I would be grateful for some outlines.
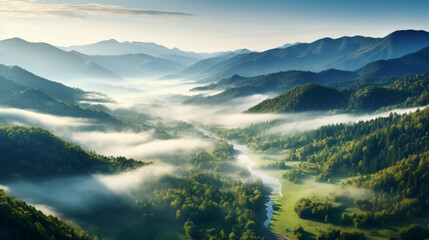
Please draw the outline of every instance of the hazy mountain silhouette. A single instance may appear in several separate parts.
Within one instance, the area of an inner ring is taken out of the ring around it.
[[[24,87],[34,88],[40,90],[54,98],[59,100],[64,101],[71,103],[76,104],[83,100],[100,101],[106,101],[106,96],[96,93],[87,92],[77,88],[72,88],[57,82],[51,81],[47,79],[40,77],[17,66],[6,66],[0,64],[0,76],[4,77],[4,78]],[[96,96],[100,97],[97,100]],[[89,99],[87,96],[91,95]]]
[[[342,37],[337,39],[325,38],[309,43],[302,43],[285,48],[277,48],[258,53],[247,53],[238,55],[220,62],[207,69],[200,72],[200,78],[213,81],[237,74],[245,76],[253,76],[275,72],[292,70],[315,71],[315,72],[333,68],[343,70],[353,70],[361,67],[373,61],[387,59],[396,58],[423,48],[429,46],[429,32],[412,30],[404,30],[394,32],[383,38],[375,38],[358,36],[352,37]]]
[[[215,66],[220,63],[238,55],[250,53],[251,51],[247,49],[240,49],[238,50],[221,54],[218,56],[205,59],[201,60],[185,69],[181,74],[190,77],[194,76],[198,76],[206,72],[213,71]]]
[[[17,65],[26,69],[40,76],[41,76],[58,81],[65,81],[69,83],[81,80],[101,80],[105,81],[122,80],[118,75],[102,67],[97,64],[82,58],[75,54],[61,50],[51,45],[44,43],[33,43],[17,38],[13,38],[1,41],[0,42],[0,63],[7,65]]]
[[[182,64],[172,61],[160,58],[155,57],[145,54],[140,53],[138,54],[110,55],[99,55],[93,56],[82,54],[75,51],[71,51],[75,54],[83,58],[95,63],[101,66],[114,72],[123,77],[133,77],[156,76],[162,76],[170,74],[176,73],[183,70],[186,66]]]
[[[200,53],[183,51],[177,48],[170,49],[164,46],[149,42],[131,42],[127,41],[123,42],[119,42],[114,39],[110,39],[86,45],[82,45],[65,47],[60,47],[64,50],[69,51],[77,51],[84,54],[89,55],[114,55],[135,54],[139,54],[141,53],[149,55],[160,58],[164,58],[168,60],[183,64],[188,66],[202,59],[212,56],[212,54],[206,53]]]

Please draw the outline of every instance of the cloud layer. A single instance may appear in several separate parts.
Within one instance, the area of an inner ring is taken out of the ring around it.
[[[145,16],[183,17],[192,15],[192,14],[181,12],[162,11],[121,7],[123,6],[91,3],[79,5],[73,4],[50,4],[19,1],[0,0],[0,12],[2,15],[31,17],[44,16],[59,16],[77,18],[83,18],[89,15],[112,15]]]
[[[185,138],[163,139],[156,139],[153,135],[153,130],[149,131],[137,133],[127,132],[110,132],[106,133],[100,132],[75,132],[71,134],[71,139],[75,142],[98,153],[106,155],[122,156],[134,158],[138,160],[150,159],[156,157],[181,154],[201,149],[212,147],[212,142],[198,138]]]

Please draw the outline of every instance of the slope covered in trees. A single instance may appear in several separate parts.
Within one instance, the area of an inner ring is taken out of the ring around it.
[[[22,109],[34,110],[39,112],[53,114],[53,115],[68,116],[86,118],[90,118],[98,121],[101,123],[106,123],[116,127],[124,126],[122,122],[103,111],[82,108],[76,105],[61,101],[53,98],[39,90],[22,86],[0,76],[0,105],[3,106]]]
[[[95,240],[98,238],[92,237],[83,231],[69,225],[51,215],[47,216],[33,207],[18,199],[12,199],[0,188],[0,239],[17,240],[48,240],[52,239],[63,240]]]
[[[429,117],[429,108],[410,114],[404,115],[392,114],[386,118],[379,118],[366,122],[362,121],[356,124],[342,124],[325,126],[315,130],[278,137],[261,135],[253,138],[248,138],[249,146],[256,150],[263,151],[275,151],[288,149],[292,151],[289,158],[294,158],[300,161],[312,163],[317,167],[316,172],[321,180],[326,180],[335,173],[341,173],[354,175],[359,174],[368,174],[375,173],[383,169],[394,165],[403,158],[407,158],[409,155],[422,153],[429,150],[429,126],[427,120]]]
[[[99,155],[94,152],[87,151],[72,143],[64,141],[56,136],[47,131],[40,128],[15,126],[0,126],[0,164],[1,164],[0,173],[1,179],[9,179],[15,177],[31,178],[35,177],[62,176],[91,173],[96,172],[113,172],[146,165],[146,163],[139,162],[132,159],[127,159],[123,157],[107,157]]]
[[[317,181],[327,182],[330,186],[342,183],[343,188],[348,185],[363,192],[356,195],[345,195],[335,192],[329,193],[328,198],[323,195],[322,200],[331,199],[327,202],[319,202],[317,195],[310,199],[304,198],[297,201],[294,209],[300,217],[314,221],[329,223],[343,227],[352,226],[362,230],[391,228],[391,224],[402,226],[419,222],[423,219],[427,219],[429,210],[429,137],[429,107],[412,113],[401,115],[393,113],[388,116],[352,124],[341,124],[329,125],[313,130],[280,135],[266,134],[266,131],[276,125],[276,122],[256,124],[245,129],[215,129],[216,134],[231,139],[237,139],[246,142],[248,147],[257,152],[264,153],[285,154],[284,158],[276,161],[287,166],[297,166],[291,170],[277,170],[286,172],[284,177],[301,184],[300,180],[295,181],[294,177],[303,178],[309,175],[315,175]],[[412,239],[417,236],[429,236],[425,225],[416,227],[406,227],[398,232],[396,228],[393,232],[397,239]],[[320,239],[326,239],[326,234],[320,232]],[[330,204],[336,205],[334,212]]]
[[[144,188],[153,193],[150,198],[146,196],[137,203],[141,207],[143,219],[152,224],[168,221],[182,226],[187,239],[220,239],[225,240],[229,239],[252,240],[263,239],[263,224],[265,214],[264,205],[266,191],[260,181],[250,181],[242,182],[233,176],[244,170],[233,163],[233,147],[225,141],[219,141],[214,150],[197,152],[187,163],[182,161],[181,166],[188,164],[192,169],[184,172],[181,177],[168,176],[157,182],[146,184]]]
[[[399,80],[391,84],[383,87],[369,86],[354,90],[344,91],[313,84],[308,84],[297,87],[286,92],[274,98],[266,100],[249,109],[247,113],[294,112],[335,110],[351,112],[358,111],[374,111],[382,108],[405,107],[423,106],[429,103],[429,73],[414,76]]]
[[[272,99],[266,100],[251,108],[246,112],[250,113],[273,112],[298,112],[320,110],[318,111],[330,110],[334,108],[343,108],[347,100],[347,93],[331,88],[313,84],[306,84],[290,90],[283,94]]]

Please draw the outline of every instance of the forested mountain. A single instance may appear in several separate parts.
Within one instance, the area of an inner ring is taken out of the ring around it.
[[[145,54],[141,53],[135,54],[113,55],[97,55],[93,56],[85,55],[75,51],[71,53],[73,53],[87,60],[95,63],[109,70],[114,72],[123,77],[146,77],[156,75],[161,76],[169,74],[176,73],[183,70],[186,66],[181,63],[176,62],[160,58],[155,57]]]
[[[335,110],[351,112],[358,111],[374,111],[383,108],[406,107],[424,106],[429,104],[429,73],[422,74],[398,80],[392,84],[383,87],[371,86],[364,87],[352,90],[340,90],[313,84],[306,84],[290,90],[274,98],[266,100],[249,109],[248,113],[292,112],[319,111]]]
[[[217,64],[213,68],[218,70],[214,73],[210,70],[203,74],[211,80],[221,79],[227,77],[237,74],[245,76],[253,76],[275,72],[292,70],[315,71],[321,71],[332,68],[344,70],[351,70],[359,68],[373,61],[384,59],[396,58],[419,50],[425,47],[429,46],[429,33],[424,31],[406,30],[394,32],[383,38],[374,38],[358,36],[352,37],[344,37],[336,39],[324,38],[311,43],[303,43],[285,48],[278,48],[269,50],[259,53],[254,53],[242,54]]]
[[[308,83],[313,83],[330,86],[343,89],[364,87],[368,85],[386,85],[391,83],[399,77],[404,76],[424,73],[429,71],[429,47],[396,59],[378,61],[374,62],[354,71],[344,71],[332,69],[317,73],[300,71],[292,71],[275,73],[254,77],[244,77],[236,75],[222,80],[217,83],[210,84],[206,86],[195,88],[195,90],[204,90],[227,89],[216,95],[205,97],[195,96],[185,101],[188,103],[218,103],[253,94],[274,93],[282,93],[294,87]]]
[[[15,177],[22,178],[36,178],[54,176],[66,176],[93,173],[96,172],[112,172],[134,168],[147,164],[122,157],[107,157],[99,155],[94,152],[87,151],[72,143],[63,140],[49,132],[43,129],[34,127],[8,126],[0,126],[0,164],[1,164],[0,175],[2,180],[10,180]]]
[[[92,62],[82,58],[72,53],[61,50],[51,45],[44,43],[33,43],[17,38],[8,39],[0,41],[0,63],[7,65],[17,65],[28,70],[37,75],[63,82],[73,83],[74,81],[85,80],[92,80],[115,81],[122,80],[118,75]]]
[[[245,112],[251,113],[274,112],[278,113],[281,112],[292,112],[315,111],[324,111],[336,108],[342,108],[347,104],[348,93],[319,85],[313,84],[305,84],[290,90],[283,94],[272,99],[268,99],[249,109]]]
[[[50,239],[73,240],[96,240],[99,238],[92,237],[83,231],[79,230],[51,215],[48,216],[22,201],[18,199],[12,199],[0,188],[0,239],[15,240],[46,240]]]
[[[83,100],[100,101],[104,101],[107,99],[103,95],[94,93],[86,92],[82,90],[77,88],[73,88],[69,87],[57,82],[51,81],[47,79],[37,76],[17,66],[6,66],[0,64],[0,76],[4,77],[4,78],[24,87],[27,87],[37,89],[43,92],[56,99],[74,104],[76,104]],[[91,94],[91,99],[88,98],[88,94]],[[97,94],[100,98],[96,99]]]
[[[429,68],[429,46],[414,53],[408,54],[399,58],[387,60],[381,60],[370,63],[359,69],[355,71],[359,76],[360,79],[368,79],[380,77],[391,76],[401,76],[413,73],[419,74],[420,73],[427,72]]]
[[[90,118],[97,121],[99,123],[103,123],[108,124],[112,127],[119,127],[123,125],[123,123],[105,112],[89,109],[84,109],[76,105],[74,105],[52,98],[41,91],[33,88],[24,87],[2,77],[0,77],[0,105],[3,106],[22,109],[33,110],[39,112],[62,116],[67,116],[83,118]]]

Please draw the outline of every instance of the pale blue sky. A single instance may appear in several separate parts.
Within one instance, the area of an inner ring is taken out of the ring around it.
[[[335,37],[359,35],[381,37],[395,30],[404,29],[418,29],[429,30],[429,1],[425,0],[406,1],[394,0],[363,0],[359,1],[349,0],[221,0],[214,1],[204,0],[96,0],[92,1],[80,0],[41,0],[19,1],[0,0],[0,39],[20,37],[30,41],[43,41],[58,45],[84,44],[102,40],[114,38],[120,41],[143,41],[154,42],[170,47],[178,47],[185,50],[202,51],[217,51],[242,48],[248,48],[252,50],[263,50],[298,41],[310,42],[323,37]]]

